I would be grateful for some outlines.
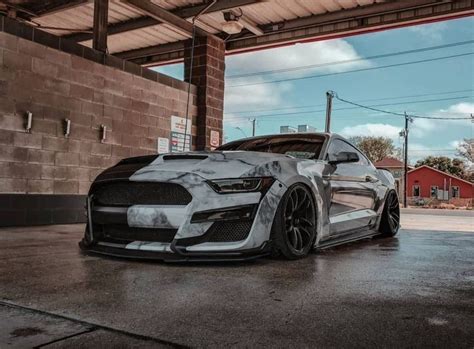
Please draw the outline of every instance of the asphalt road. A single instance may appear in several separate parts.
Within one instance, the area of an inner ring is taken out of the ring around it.
[[[368,240],[312,254],[309,258],[292,262],[268,259],[238,264],[193,264],[177,265],[137,262],[82,255],[76,245],[82,234],[83,225],[0,229],[0,348],[41,346],[47,348],[86,347],[198,347],[364,347],[440,347],[473,348],[474,341],[474,234],[463,232],[448,232],[412,229],[407,224],[397,238]],[[431,217],[418,215],[419,220],[431,221]],[[456,217],[463,222],[471,217]]]

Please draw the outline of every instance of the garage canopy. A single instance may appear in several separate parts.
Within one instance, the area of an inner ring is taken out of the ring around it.
[[[206,12],[195,22],[200,35],[213,35],[226,40],[226,53],[229,54],[308,41],[319,40],[408,25],[467,16],[474,14],[474,0],[317,0],[223,0],[211,1],[189,0],[109,0],[108,7],[107,44],[108,52],[141,65],[153,65],[181,61],[184,56],[184,44],[192,35],[191,20],[205,8]],[[86,46],[92,46],[94,15],[94,3],[104,3],[108,0],[43,0],[0,0],[0,10],[52,33],[69,38]],[[230,35],[223,31],[224,15],[227,11],[235,15],[243,28],[240,33]]]

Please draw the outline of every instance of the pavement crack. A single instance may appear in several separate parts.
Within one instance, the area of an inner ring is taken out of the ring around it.
[[[97,330],[98,329],[94,327],[83,331],[79,332],[66,336],[47,342],[34,347],[32,348],[36,349],[43,348],[52,344],[56,343],[75,337],[80,336],[84,334],[90,333]]]
[[[49,316],[81,324],[91,329],[83,331],[85,333],[94,331],[99,329],[131,337],[137,339],[154,342],[160,344],[169,346],[173,348],[177,348],[182,349],[189,348],[189,346],[154,337],[139,334],[103,325],[97,324],[50,312],[21,305],[8,301],[4,299],[0,299],[0,305],[3,306],[12,308],[21,309],[35,313]],[[68,336],[73,337],[84,333],[79,333]],[[40,346],[44,346],[52,343],[45,343]],[[68,338],[67,336],[59,340],[64,340]]]

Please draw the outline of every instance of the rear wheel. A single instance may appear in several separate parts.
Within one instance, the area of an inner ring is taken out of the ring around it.
[[[311,249],[314,243],[316,235],[316,213],[314,200],[308,188],[301,184],[295,184],[289,188],[282,198],[276,213],[272,228],[273,246],[273,251],[276,256],[280,254],[289,259],[296,259],[301,258],[307,255]]]
[[[384,237],[392,237],[396,235],[399,229],[400,225],[400,209],[398,197],[394,191],[388,192],[388,194],[386,199],[379,230]]]

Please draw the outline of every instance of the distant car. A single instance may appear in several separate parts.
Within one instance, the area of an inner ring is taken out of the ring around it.
[[[306,256],[313,248],[322,248],[377,235],[393,237],[399,229],[400,209],[392,175],[387,170],[377,170],[363,153],[341,136],[327,133],[304,133],[263,136],[235,141],[222,146],[215,151],[178,153],[131,158],[123,160],[99,175],[92,185],[88,197],[88,222],[84,238],[79,245],[83,250],[109,255],[173,261],[247,259],[269,254],[280,255],[290,260]]]

